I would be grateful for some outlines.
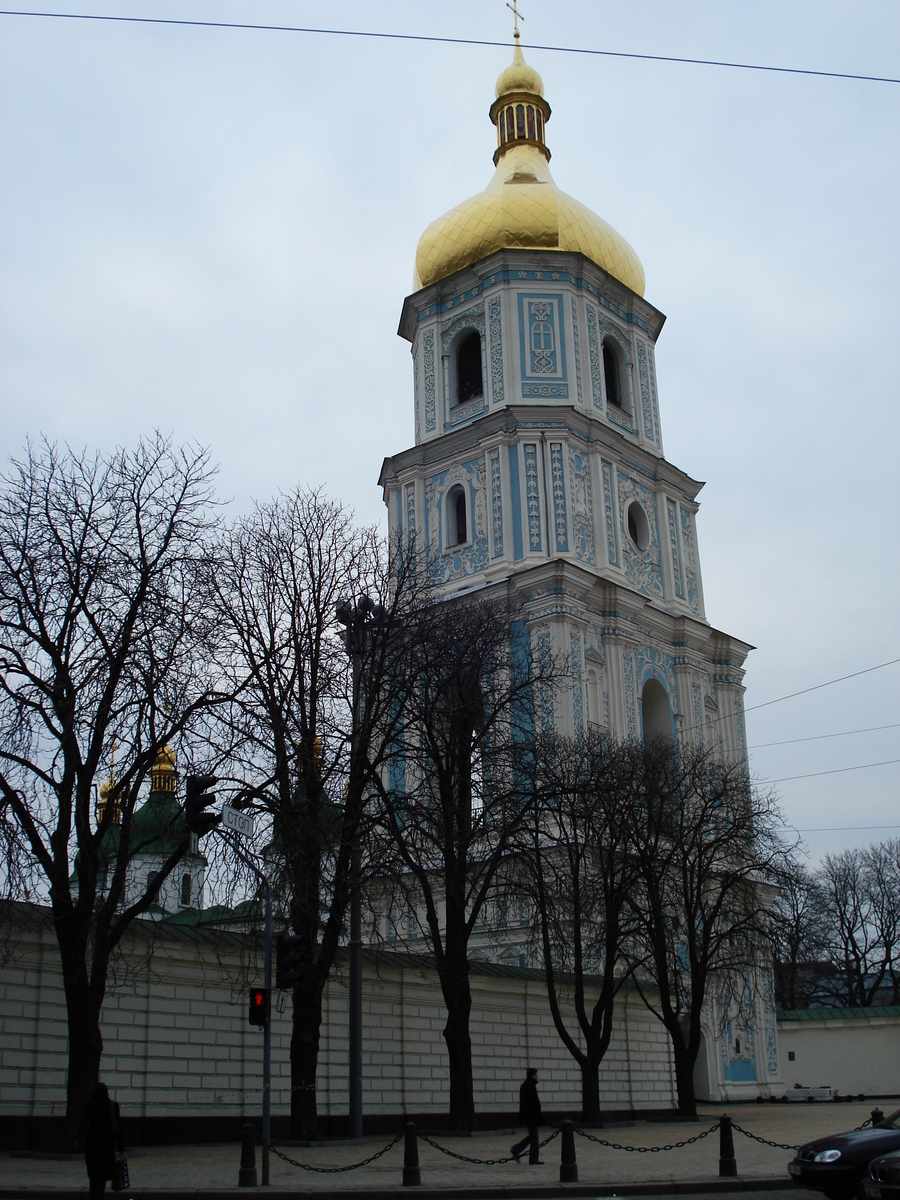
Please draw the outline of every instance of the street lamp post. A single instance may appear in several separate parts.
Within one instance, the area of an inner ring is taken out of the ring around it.
[[[349,936],[349,1061],[348,1065],[349,1129],[351,1138],[360,1138],[362,1134],[362,960],[360,880],[361,850],[358,829],[351,852],[351,876]],[[337,605],[336,615],[346,629],[345,643],[351,664],[352,677],[351,750],[351,777],[355,765],[358,748],[362,670],[368,627],[381,614],[381,609],[365,594],[355,602],[346,600]]]

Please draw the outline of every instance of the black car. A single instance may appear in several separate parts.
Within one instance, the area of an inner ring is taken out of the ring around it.
[[[863,1180],[863,1187],[864,1195],[871,1200],[900,1200],[900,1152],[876,1158],[869,1163],[868,1176]]]
[[[865,1197],[864,1185],[867,1167],[872,1160],[900,1150],[900,1109],[873,1126],[821,1138],[801,1146],[788,1167],[793,1183],[821,1191],[831,1200],[846,1200],[854,1196]]]

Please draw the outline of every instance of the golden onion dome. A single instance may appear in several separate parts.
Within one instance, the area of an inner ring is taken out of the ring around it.
[[[97,817],[98,823],[102,821],[111,802],[110,798],[117,784],[113,773],[101,786],[99,790],[99,802],[97,806]],[[117,796],[112,802],[112,808],[110,822],[113,826],[121,824],[121,808],[120,801]]]
[[[166,745],[157,752],[151,771],[151,794],[158,793],[174,794],[176,786],[176,756],[172,746]]]
[[[158,751],[155,759],[153,768],[155,771],[174,772],[176,768],[176,753],[170,745],[166,745]]]
[[[428,226],[418,242],[413,288],[424,288],[503,248],[555,250],[580,253],[639,295],[644,294],[645,280],[643,268],[634,248],[604,220],[556,186],[548,166],[550,154],[545,141],[545,128],[550,112],[540,76],[525,63],[517,39],[512,64],[497,78],[497,97],[489,112],[498,132],[498,146],[494,155],[495,173],[487,188],[449,211]]]
[[[513,62],[498,77],[495,90],[495,95],[498,99],[511,93],[520,92],[531,93],[543,97],[543,82],[538,72],[528,65],[525,61],[520,48],[518,36],[516,32]]]

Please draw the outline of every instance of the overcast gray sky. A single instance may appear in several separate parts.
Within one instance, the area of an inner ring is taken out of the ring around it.
[[[0,455],[17,455],[29,435],[107,449],[154,429],[209,445],[234,512],[300,481],[322,485],[366,521],[381,520],[380,461],[413,442],[409,346],[395,335],[419,234],[432,219],[488,183],[495,134],[486,114],[510,50],[267,32],[118,25],[0,16],[0,260],[3,282],[0,352]],[[665,455],[694,477],[706,480],[698,528],[709,621],[757,646],[748,662],[747,707],[898,657],[898,231],[900,86],[527,51],[554,110],[547,132],[556,183],[610,221],[634,245],[646,269],[647,298],[668,316],[657,350]],[[758,2],[754,0],[523,0],[523,41],[900,76],[900,6],[893,0]],[[508,40],[512,21],[503,1],[311,3],[300,0],[55,0],[56,11],[261,22]],[[801,830],[851,826],[849,831],[804,833],[811,856],[900,833],[899,764],[777,783],[787,818]],[[900,664],[747,715],[751,746],[900,723]],[[900,758],[900,728],[753,750],[752,768],[770,780]]]

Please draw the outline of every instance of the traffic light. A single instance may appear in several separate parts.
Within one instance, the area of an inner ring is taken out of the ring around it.
[[[302,944],[299,937],[280,934],[277,937],[276,980],[276,988],[281,989],[291,987],[300,980],[301,972]]]
[[[249,1001],[249,1024],[263,1028],[266,1024],[269,1016],[269,991],[264,988],[256,988],[250,990]]]
[[[186,779],[186,790],[184,808],[185,818],[188,830],[199,837],[207,834],[221,822],[221,814],[203,811],[216,800],[216,794],[206,791],[216,783],[217,777],[210,775],[188,775]]]

